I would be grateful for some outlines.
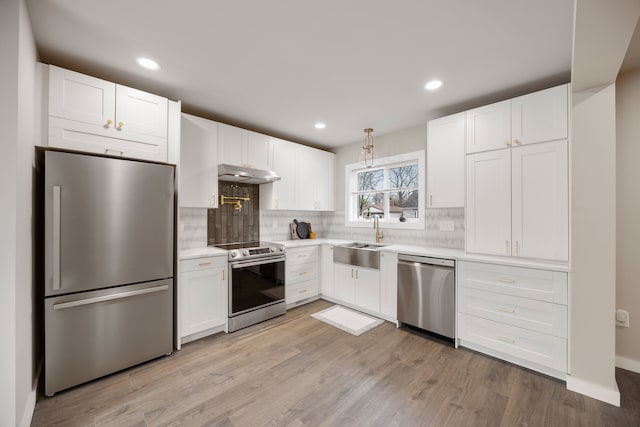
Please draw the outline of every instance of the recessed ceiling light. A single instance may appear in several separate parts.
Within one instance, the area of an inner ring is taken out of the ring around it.
[[[317,123],[314,125],[316,129],[322,129],[326,128],[326,124],[324,123]]]
[[[442,81],[438,80],[432,80],[425,85],[425,89],[428,90],[434,90],[440,88],[442,85]]]
[[[147,69],[154,70],[156,70],[160,68],[158,63],[150,59],[141,57],[137,59],[138,64],[143,67]]]

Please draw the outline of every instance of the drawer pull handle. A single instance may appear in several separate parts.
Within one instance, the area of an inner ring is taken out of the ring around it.
[[[299,275],[302,276],[308,274],[308,272],[304,271],[305,272],[300,272]]]
[[[498,336],[497,339],[506,343],[513,344],[515,343],[515,340],[513,339],[501,336]]]
[[[515,281],[514,279],[502,278],[497,278],[498,283],[499,282],[506,283],[515,283]]]
[[[202,262],[204,263],[200,263],[197,265],[202,266],[207,266],[213,264],[210,262]]]
[[[512,308],[505,307],[499,306],[497,308],[498,312],[499,311],[507,313],[513,313],[516,311]]]
[[[305,289],[302,289],[304,290],[299,290],[299,293],[303,294],[301,293],[305,293],[309,290]]]
[[[221,280],[224,281],[225,279],[225,270],[221,270]]]

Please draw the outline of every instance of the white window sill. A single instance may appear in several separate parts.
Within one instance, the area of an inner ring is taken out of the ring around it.
[[[409,222],[409,221],[403,223],[398,221],[399,222],[389,222],[379,221],[379,229],[399,229],[420,230],[424,230],[425,226],[424,221]],[[345,221],[345,227],[364,228],[373,228],[373,221]]]

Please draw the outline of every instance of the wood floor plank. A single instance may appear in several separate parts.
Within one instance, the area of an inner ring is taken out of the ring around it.
[[[567,390],[563,382],[466,349],[455,349],[452,345],[407,329],[399,329],[387,322],[357,337],[312,318],[311,314],[332,306],[327,301],[317,301],[288,311],[286,315],[230,334],[221,333],[188,344],[174,354],[60,393],[50,398],[39,396],[31,426],[217,426],[232,427],[288,426],[495,426],[640,426],[640,374],[617,370],[622,406],[617,408]]]

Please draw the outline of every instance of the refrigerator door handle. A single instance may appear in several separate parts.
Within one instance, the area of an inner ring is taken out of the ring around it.
[[[60,255],[61,233],[61,186],[53,186],[53,196],[52,219],[53,224],[52,231],[52,266],[53,282],[52,286],[53,290],[60,290]]]
[[[139,295],[151,293],[168,290],[170,286],[166,285],[161,285],[155,287],[131,291],[96,297],[61,303],[52,305],[54,310],[59,310],[86,305],[113,300],[126,298]]]

